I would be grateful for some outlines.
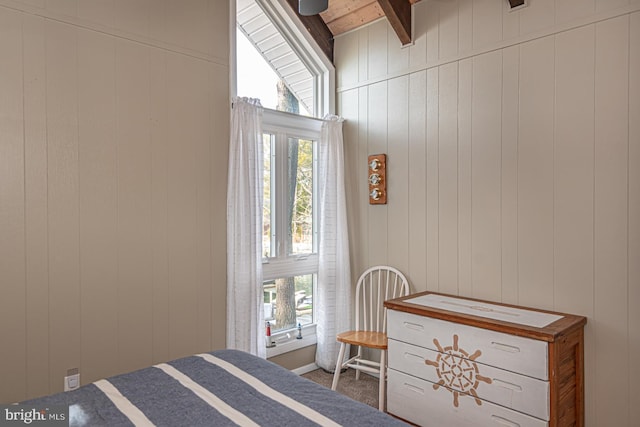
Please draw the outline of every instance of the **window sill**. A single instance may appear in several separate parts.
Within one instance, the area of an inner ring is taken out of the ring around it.
[[[303,328],[303,338],[301,339],[291,338],[287,337],[287,334],[283,334],[279,336],[275,336],[274,339],[276,345],[270,348],[266,348],[266,356],[269,358],[293,351],[313,345],[317,344],[317,337],[315,333],[315,328],[314,326],[313,331],[309,330],[306,335]]]

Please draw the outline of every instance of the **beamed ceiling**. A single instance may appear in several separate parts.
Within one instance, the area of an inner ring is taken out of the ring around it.
[[[329,59],[333,62],[333,37],[365,25],[382,17],[386,17],[403,46],[412,42],[411,17],[412,9],[411,5],[421,0],[329,0],[328,9],[318,15],[310,16],[298,16]],[[507,0],[512,8],[523,6],[526,0]],[[298,0],[286,0],[296,12],[298,8]]]
[[[386,17],[394,30],[398,38],[403,45],[409,44],[412,40],[411,23],[411,5],[421,0],[329,0],[328,9],[318,15],[310,16],[304,16],[298,15],[302,22],[329,59],[333,62],[333,37],[365,25],[382,17]],[[298,0],[287,0],[289,4],[297,14]]]

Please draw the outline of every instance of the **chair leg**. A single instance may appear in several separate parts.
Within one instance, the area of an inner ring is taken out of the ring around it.
[[[379,410],[384,412],[385,406],[385,400],[386,394],[385,396],[386,380],[386,360],[387,350],[381,350],[380,360],[379,383]]]
[[[341,343],[341,344],[337,361],[333,379],[331,389],[335,391],[337,387],[344,358],[346,344],[345,343]]]
[[[360,366],[360,359],[362,359],[363,346],[359,346],[358,349],[357,354],[356,365]],[[358,380],[360,379],[360,369],[356,369],[355,375],[355,379]]]

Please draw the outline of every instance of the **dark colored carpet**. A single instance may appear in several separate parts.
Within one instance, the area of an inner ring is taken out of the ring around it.
[[[362,373],[359,380],[355,380],[355,370],[351,369],[347,369],[347,371],[341,374],[337,389],[337,391],[353,399],[369,405],[378,409],[378,379],[372,376]],[[320,369],[301,375],[330,389],[333,378],[333,374]]]

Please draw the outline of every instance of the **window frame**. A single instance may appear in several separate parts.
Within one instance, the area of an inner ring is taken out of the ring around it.
[[[305,27],[293,9],[286,0],[255,0],[273,24],[287,41],[292,49],[307,68],[314,76],[314,104],[311,118],[321,118],[328,114],[335,114],[335,104],[336,75],[334,64],[329,60]],[[236,16],[236,0],[230,0],[231,4],[230,11],[232,24],[230,28],[230,37],[232,46],[231,55],[230,80],[232,96],[238,96],[237,89],[236,32],[237,25]],[[251,94],[240,94],[244,96],[251,96]]]
[[[322,121],[314,118],[268,109],[264,109],[263,116],[263,134],[276,134],[276,152],[281,145],[280,157],[275,160],[280,161],[280,165],[276,166],[280,173],[286,175],[286,150],[289,138],[303,139],[314,141],[314,175],[317,176],[317,154],[321,131]],[[314,232],[313,240],[314,252],[309,254],[289,255],[286,247],[276,248],[275,257],[263,258],[263,282],[280,278],[311,274],[315,276],[313,293],[317,295],[318,252],[317,252],[319,235],[318,230],[318,205],[317,200],[320,189],[314,184],[313,228]],[[308,346],[317,344],[316,327],[317,318],[314,304],[313,323],[302,326],[303,340],[296,340],[297,331],[293,329],[285,330],[271,333],[276,346],[272,348],[267,348],[267,358]],[[286,215],[281,215],[281,221],[276,224],[276,235],[287,233],[281,228],[286,227]],[[276,207],[286,207],[286,200],[283,201],[283,191],[276,191]],[[281,175],[280,185],[286,188],[286,176],[283,183]],[[276,181],[278,181],[278,172],[276,172]]]

